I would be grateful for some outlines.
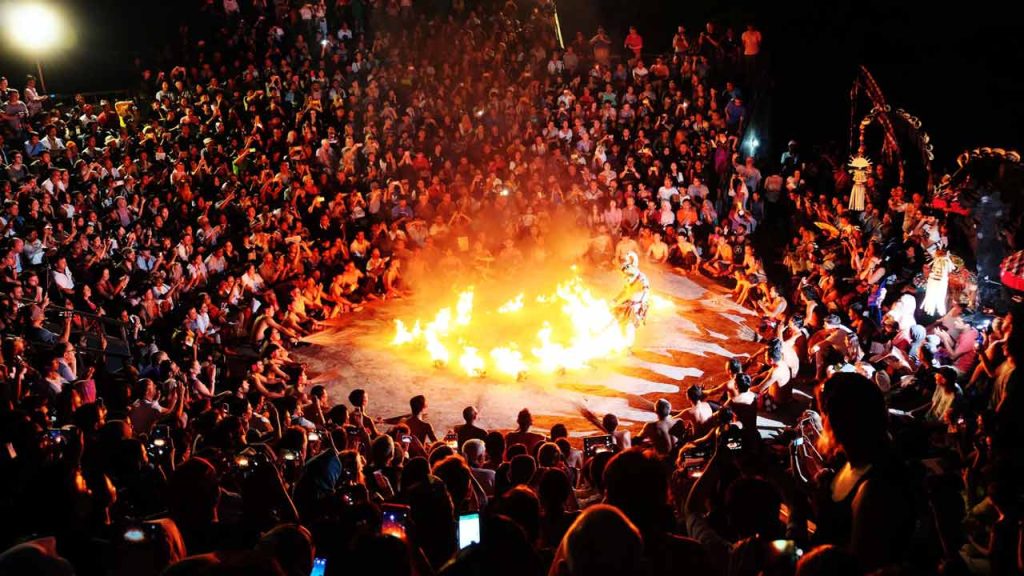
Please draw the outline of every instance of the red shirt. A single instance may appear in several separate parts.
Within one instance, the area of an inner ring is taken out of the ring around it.
[[[637,33],[630,33],[625,40],[625,47],[637,53],[641,52],[643,45],[643,41],[641,36]]]
[[[421,155],[418,155],[413,159],[412,164],[413,168],[418,172],[426,171],[430,171],[430,166],[429,162],[426,157]]]

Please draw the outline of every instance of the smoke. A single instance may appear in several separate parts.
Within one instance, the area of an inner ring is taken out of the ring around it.
[[[452,232],[447,239],[433,241],[418,252],[405,269],[405,279],[419,302],[429,309],[431,303],[451,302],[458,292],[472,286],[479,301],[499,301],[499,305],[522,292],[551,291],[556,283],[572,277],[571,267],[575,265],[581,271],[592,265],[586,258],[592,234],[588,229],[574,224],[570,217],[562,221],[553,220],[541,223],[516,237],[509,233],[497,238],[486,230],[502,231],[500,227],[479,226],[477,231]]]

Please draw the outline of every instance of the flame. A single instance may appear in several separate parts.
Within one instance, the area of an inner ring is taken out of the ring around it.
[[[650,294],[649,299],[649,304],[650,310],[660,312],[675,310],[675,304],[669,299],[656,294]]]
[[[395,323],[396,329],[392,344],[398,346],[414,342],[419,339],[422,334],[422,331],[419,320],[416,321],[412,330],[408,330],[402,320],[396,318]]]
[[[433,362],[439,366],[448,364],[450,356],[447,349],[440,341],[435,332],[426,332],[424,336],[427,350]]]
[[[543,372],[553,372],[567,368],[565,362],[570,359],[567,349],[560,344],[552,341],[552,327],[546,321],[544,325],[538,332],[537,337],[540,342],[540,346],[532,348],[532,353],[539,363],[538,368]]]
[[[479,356],[477,348],[470,346],[465,346],[459,360],[461,366],[469,376],[474,377],[483,376],[485,373],[485,361]]]
[[[391,342],[394,347],[420,343],[435,366],[446,366],[455,356],[463,372],[474,378],[490,373],[519,380],[529,373],[557,373],[585,368],[591,361],[613,357],[629,350],[635,339],[633,324],[619,320],[613,303],[595,296],[573,269],[573,277],[557,285],[553,292],[530,295],[520,293],[500,305],[477,302],[471,286],[458,294],[453,314],[451,307],[441,308],[430,322],[423,325],[417,319],[410,330],[403,320],[395,320],[395,332]],[[659,297],[652,300],[651,309],[666,310],[674,307],[671,301]],[[522,349],[513,339],[528,343]]]
[[[456,307],[456,324],[460,326],[469,326],[472,317],[473,301],[474,296],[472,287],[460,293]]]
[[[505,314],[516,312],[524,308],[524,294],[520,292],[514,299],[510,300],[498,308],[498,313]]]
[[[514,343],[509,347],[499,347],[491,350],[490,356],[498,373],[517,378],[521,377],[527,373],[528,369],[526,362],[524,361],[522,353],[517,350]]]
[[[433,321],[429,323],[423,332],[426,348],[433,362],[438,365],[448,364],[450,356],[448,350],[441,342],[440,337],[448,334],[451,322],[451,312],[450,308],[443,308],[438,312]]]

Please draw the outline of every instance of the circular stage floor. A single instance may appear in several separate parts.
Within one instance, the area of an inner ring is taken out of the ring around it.
[[[521,382],[487,378],[471,378],[452,368],[435,368],[407,357],[403,349],[390,346],[395,319],[430,315],[435,311],[417,314],[417,297],[372,304],[358,312],[331,322],[327,329],[306,339],[311,344],[293,352],[293,356],[306,363],[313,381],[327,386],[332,403],[347,401],[348,392],[357,387],[368,390],[370,403],[368,413],[393,424],[409,413],[408,399],[422,393],[429,403],[426,416],[439,436],[461,422],[462,408],[473,404],[479,411],[478,425],[488,429],[514,429],[518,411],[527,406],[533,412],[536,431],[547,432],[553,423],[564,422],[575,437],[599,433],[592,420],[612,411],[619,417],[621,425],[637,431],[642,423],[654,420],[653,405],[658,398],[669,398],[675,411],[688,405],[684,392],[693,382],[712,387],[725,381],[725,360],[734,356],[747,357],[763,347],[752,340],[757,317],[750,311],[734,304],[725,290],[700,276],[686,277],[665,270],[646,270],[654,293],[675,305],[651,311],[646,325],[640,329],[632,353],[594,363],[585,369],[558,375],[530,375]],[[612,272],[587,275],[586,280],[596,294],[611,299],[620,288],[621,276]]]

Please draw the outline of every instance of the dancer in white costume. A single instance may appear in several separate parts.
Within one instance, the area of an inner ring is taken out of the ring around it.
[[[946,314],[947,310],[946,302],[950,273],[955,267],[946,250],[939,248],[936,252],[930,266],[930,270],[926,286],[925,296],[920,307],[928,314],[942,316]]]
[[[871,166],[870,161],[861,156],[852,159],[850,163],[853,185],[850,193],[849,210],[859,212],[864,211],[866,199],[866,184]]]
[[[650,285],[646,275],[639,270],[639,258],[635,252],[628,252],[623,258],[621,269],[626,278],[626,283],[616,300],[616,312],[631,341],[635,335],[635,330],[644,324],[649,304]]]

